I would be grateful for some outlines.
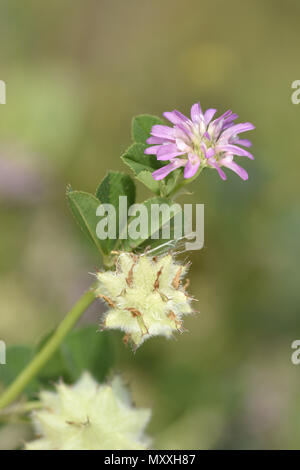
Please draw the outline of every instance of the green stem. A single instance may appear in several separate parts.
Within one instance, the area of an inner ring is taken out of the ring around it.
[[[95,299],[95,294],[92,288],[83,295],[64,318],[52,336],[40,351],[14,381],[4,392],[0,398],[0,410],[11,404],[21,393],[27,385],[47,362],[55,352],[60,345],[67,334],[77,322],[86,309],[92,304]]]
[[[23,416],[34,410],[39,409],[43,407],[42,403],[38,401],[33,401],[31,402],[27,402],[23,403],[21,402],[10,406],[0,411],[0,423],[17,422],[24,422]]]
[[[178,183],[168,196],[169,198],[173,198],[180,189],[195,180],[203,170],[205,167],[205,165],[200,165],[198,170],[196,174],[193,177],[186,179],[183,180]]]

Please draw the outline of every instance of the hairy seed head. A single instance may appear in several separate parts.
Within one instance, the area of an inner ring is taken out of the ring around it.
[[[190,303],[191,299],[186,292],[187,282],[182,287],[182,278],[186,273],[188,266],[177,263],[172,253],[159,257],[151,257],[145,253],[141,255],[134,255],[122,251],[118,256],[116,263],[116,271],[97,272],[98,285],[97,293],[107,304],[109,308],[104,317],[102,327],[108,329],[119,329],[125,332],[124,343],[130,341],[135,349],[151,336],[161,335],[169,337],[176,331],[182,332],[182,316],[193,312]]]

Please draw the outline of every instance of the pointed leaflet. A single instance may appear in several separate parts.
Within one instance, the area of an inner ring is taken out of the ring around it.
[[[111,251],[117,242],[118,234],[123,230],[125,225],[128,222],[126,217],[123,218],[124,222],[123,225],[119,227],[119,196],[127,196],[127,206],[129,207],[136,202],[135,201],[136,191],[134,182],[131,177],[121,172],[117,172],[109,171],[98,187],[96,192],[96,196],[101,202],[102,205],[107,203],[111,204],[115,207],[116,213],[116,239],[107,240],[107,245]]]
[[[81,191],[73,191],[70,186],[67,189],[66,196],[73,214],[75,218],[80,226],[83,232],[92,240],[102,255],[103,254],[107,254],[109,250],[107,240],[101,240],[97,238],[96,232],[96,228],[99,218],[96,214],[97,209],[101,202],[94,195]]]
[[[140,115],[133,118],[132,125],[132,138],[134,142],[146,144],[146,140],[150,135],[151,130],[154,125],[160,124],[164,124],[162,120],[158,117],[150,115]]]
[[[154,155],[146,155],[144,152],[147,147],[147,145],[139,143],[135,143],[129,147],[125,153],[121,157],[124,163],[129,166],[134,173],[137,179],[147,186],[149,189],[159,195],[160,191],[160,186],[159,182],[154,180],[152,176],[152,172],[160,168],[165,165],[165,162],[158,161]]]

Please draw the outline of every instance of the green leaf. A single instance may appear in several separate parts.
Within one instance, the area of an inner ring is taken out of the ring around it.
[[[35,378],[28,384],[23,393],[32,398],[36,393],[43,388],[48,387],[61,378],[67,383],[73,383],[79,379],[83,371],[89,371],[99,383],[104,380],[110,369],[114,360],[113,348],[111,343],[111,339],[108,332],[97,333],[97,325],[91,325],[75,330],[69,333],[62,344],[48,362],[39,372]],[[53,333],[52,331],[45,336],[36,348],[32,348],[18,345],[7,348],[6,355],[6,365],[0,365],[0,385],[4,387],[8,387],[24,369],[45,344]]]
[[[73,191],[71,187],[68,185],[66,195],[72,212],[75,218],[82,230],[88,237],[91,241],[92,240],[102,255],[103,253],[107,254],[109,250],[107,240],[101,240],[97,237],[96,232],[96,226],[100,219],[96,214],[96,211],[100,203],[96,196],[82,191]]]
[[[166,178],[161,181],[162,186],[161,189],[161,195],[167,197],[172,191],[175,187],[179,179],[182,174],[182,168],[178,168],[178,169],[171,172]]]
[[[135,143],[131,145],[121,157],[124,162],[134,171],[135,175],[137,175],[142,171],[148,171],[152,172],[155,170],[160,168],[166,164],[158,160],[155,155],[146,155],[144,152],[147,147],[147,145],[139,143]]]
[[[62,377],[68,382],[72,379],[68,374],[63,356],[60,348],[55,352],[50,359],[43,367],[39,372],[38,375],[39,382],[46,386]],[[48,341],[53,334],[55,330],[52,330],[46,334],[38,344],[35,349],[35,353],[38,353],[44,346]]]
[[[26,346],[16,346],[7,347],[6,356],[6,365],[0,365],[0,381],[3,386],[6,387],[11,384],[14,380],[23,370],[26,367],[33,357],[34,353],[30,347]],[[24,390],[24,393],[31,395],[38,390],[39,386],[38,380],[34,379],[27,386]]]
[[[157,160],[156,156],[152,155],[146,155],[144,152],[147,147],[148,146],[140,143],[135,143],[129,147],[125,153],[121,157],[124,163],[128,165],[134,173],[137,179],[147,186],[149,189],[158,195],[160,194],[160,183],[152,178],[152,172],[157,169],[164,167],[165,163]]]
[[[151,172],[146,170],[143,170],[135,177],[154,193],[158,195],[160,195],[161,187],[160,182],[155,180],[153,177]]]
[[[158,197],[154,197],[147,200],[142,204],[146,209],[148,217],[148,228],[147,232],[144,237],[141,237],[137,239],[130,238],[130,234],[128,231],[128,238],[124,242],[124,249],[128,250],[148,246],[155,246],[164,242],[167,239],[162,239],[161,235],[159,235],[159,240],[152,238],[154,234],[159,230],[161,230],[163,226],[169,222],[170,224],[170,239],[172,239],[172,222],[174,218],[177,213],[182,212],[180,204],[176,204],[167,198]],[[164,204],[170,208],[175,204],[174,208],[175,210],[166,211],[165,215],[159,214],[159,219],[155,219],[156,225],[157,226],[153,225],[153,217],[151,217],[151,209],[154,204],[158,204],[159,205]],[[129,226],[131,222],[139,217],[138,215],[130,218],[128,225]]]
[[[96,197],[103,203],[108,203],[112,204],[116,207],[118,207],[119,201],[119,196],[127,196],[128,200],[128,205],[134,204],[135,201],[136,191],[134,182],[130,176],[125,174],[121,172],[117,172],[109,171],[98,187],[96,193]]]
[[[155,155],[145,155],[144,152],[148,145],[146,145],[146,140],[150,135],[152,127],[158,124],[163,125],[164,123],[161,119],[155,116],[147,115],[139,115],[132,120],[132,137],[135,143],[130,147],[121,158],[134,172],[137,179],[141,182],[157,195],[165,197],[169,195],[175,187],[179,176],[182,174],[182,168],[170,173],[167,177],[160,181],[155,181],[152,175],[153,171],[167,165],[170,161],[158,161]]]
[[[165,197],[169,195],[177,183],[179,177],[182,173],[182,167],[170,173],[167,177],[160,181],[155,180],[152,175],[152,172],[170,163],[167,161],[158,161],[155,155],[146,155],[144,152],[147,147],[148,146],[140,143],[135,143],[129,147],[125,153],[121,157],[124,163],[129,166],[134,173],[137,180],[141,182],[157,195]]]
[[[132,137],[134,142],[141,143],[145,144],[147,139],[150,135],[151,129],[153,125],[163,124],[163,121],[159,118],[155,116],[148,115],[140,115],[135,117],[132,122]]]
[[[76,330],[69,333],[62,344],[43,369],[38,373],[38,379],[43,386],[47,386],[51,383],[56,382],[61,378],[67,383],[72,383],[78,380],[84,371],[89,371],[98,380],[103,382],[114,360],[113,350],[108,332],[97,333],[97,325],[90,325]],[[36,352],[40,350],[54,332],[45,336],[38,346]]]
[[[109,335],[109,332],[97,332],[95,325],[93,325],[73,331],[66,339],[62,345],[61,350],[64,358],[68,373],[70,374],[72,381],[75,381],[79,378],[83,371],[88,370],[97,380],[102,381],[104,380],[113,363],[113,353]]]
[[[136,190],[134,182],[130,176],[120,172],[109,171],[105,178],[103,180],[98,187],[96,193],[97,198],[101,201],[102,204],[107,203],[111,204],[115,207],[116,213],[116,232],[117,238],[107,240],[107,243],[110,250],[112,250],[116,244],[118,238],[118,234],[122,232],[127,223],[127,217],[124,217],[124,222],[119,225],[119,196],[127,196],[127,205],[128,207],[135,203]]]

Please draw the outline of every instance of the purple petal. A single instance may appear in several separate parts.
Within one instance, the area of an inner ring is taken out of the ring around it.
[[[187,152],[184,152],[180,151],[176,145],[177,144],[168,144],[160,146],[160,147],[157,153],[157,159],[160,160],[171,160],[171,159],[180,155],[183,155]]]
[[[174,129],[168,126],[162,125],[154,125],[151,130],[151,135],[155,137],[158,137],[170,140],[174,140]]]
[[[200,148],[203,153],[207,159],[211,158],[215,155],[215,151],[211,146],[208,150],[206,145],[203,141],[200,146]]]
[[[250,140],[246,139],[238,139],[233,143],[240,145],[241,145],[245,147],[250,147],[252,146],[252,142]]]
[[[207,146],[206,146],[205,142],[202,141],[200,145],[200,148],[203,153],[206,154],[207,150]]]
[[[204,114],[204,118],[206,126],[208,125],[217,111],[216,109],[211,108],[207,110],[206,110]]]
[[[150,137],[145,141],[149,144],[154,144],[152,145],[158,144],[162,144],[164,143],[166,139],[165,138],[155,137],[152,136]]]
[[[235,113],[233,113],[227,117],[224,118],[224,124],[228,124],[233,122],[234,120],[238,118],[238,115]]]
[[[224,121],[230,118],[232,114],[232,112],[231,110],[227,110],[227,111],[213,121],[212,121],[211,125],[215,126],[217,124],[221,122],[219,121]]]
[[[188,146],[190,146],[192,142],[191,141],[190,137],[181,126],[176,125],[174,129],[175,135],[175,139],[178,144],[177,139],[178,141],[178,139],[182,141]]]
[[[203,137],[207,139],[209,141],[211,141],[211,137],[209,133],[206,131],[203,135]]]
[[[227,122],[231,122],[233,121],[239,117],[238,114],[234,113],[233,113],[227,117],[225,117],[224,121]]]
[[[178,124],[174,127],[177,129],[183,130],[181,131],[184,132],[188,138],[189,138],[193,136],[193,134],[189,126],[185,123],[186,124]]]
[[[232,111],[231,110],[227,110],[223,115],[221,115],[219,119],[224,119],[224,120],[229,118],[232,114]]]
[[[163,116],[175,125],[177,124],[181,124],[187,122],[189,122],[189,119],[184,115],[177,110],[174,110],[170,112],[165,112],[164,111]]]
[[[228,117],[225,119],[224,120],[222,127],[222,131],[223,131],[234,125],[234,120],[238,118],[238,115],[236,114],[232,114],[232,115]]]
[[[254,160],[254,158],[252,154],[246,150],[239,147],[235,145],[229,144],[223,144],[216,146],[216,152],[221,151],[240,156],[244,156]]]
[[[213,160],[215,159],[211,159],[209,162],[218,172],[220,177],[222,178],[220,179],[226,180],[227,178],[225,173],[224,172],[216,162],[216,161]]]
[[[158,181],[166,177],[169,173],[173,171],[179,167],[184,165],[186,161],[178,159],[173,161],[169,164],[157,170],[152,173],[153,178]]]
[[[224,161],[221,160],[223,166],[227,167],[233,171],[241,177],[244,181],[248,179],[248,175],[247,171],[243,168],[241,167],[233,161],[226,161],[226,159],[222,160]]]
[[[215,150],[211,147],[205,152],[205,157],[208,159],[212,158],[215,154]]]
[[[217,139],[226,124],[231,117],[236,115],[233,115],[231,110],[228,110],[222,115],[218,118],[214,120],[209,124],[209,128],[210,132],[212,132],[215,139]],[[229,120],[229,124],[227,124],[227,126],[231,126],[232,125],[230,121]]]
[[[201,118],[203,115],[201,107],[200,102],[196,103],[191,107],[191,118],[193,122],[199,122]]]
[[[160,148],[164,146],[165,145],[155,145],[157,146],[152,146],[145,149],[144,154],[151,155],[157,154]]]
[[[225,138],[227,139],[233,135],[240,134],[238,133],[244,132],[255,129],[255,127],[252,123],[248,122],[250,123],[242,123],[234,125],[225,130],[222,134],[222,139]]]
[[[196,173],[199,167],[200,163],[200,159],[195,155],[193,155],[191,159],[190,157],[189,159],[185,166],[184,171],[184,178],[189,178],[193,177]]]
[[[174,165],[171,163],[153,172],[152,175],[153,178],[158,181],[163,179],[171,172],[175,169]]]

